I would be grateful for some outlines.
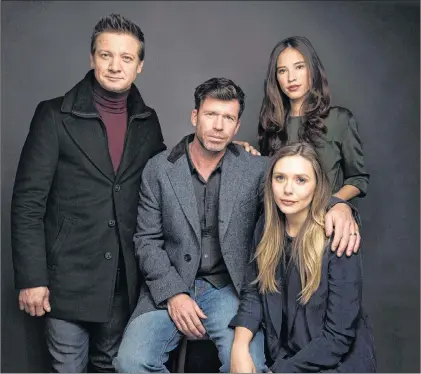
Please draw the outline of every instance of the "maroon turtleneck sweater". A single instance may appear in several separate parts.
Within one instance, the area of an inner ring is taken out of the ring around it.
[[[130,90],[120,93],[111,92],[106,90],[94,79],[93,90],[93,95],[94,103],[99,113],[106,128],[108,141],[108,146],[111,159],[115,173],[117,171],[122,157],[127,126],[127,98]]]

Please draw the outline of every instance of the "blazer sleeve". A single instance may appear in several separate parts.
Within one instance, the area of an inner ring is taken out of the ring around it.
[[[362,292],[362,274],[361,255],[357,253],[349,257],[345,256],[337,257],[334,253],[330,253],[328,271],[328,301],[324,327],[319,336],[313,339],[295,355],[288,359],[277,359],[271,369],[274,372],[317,372],[335,367],[350,349],[356,334],[356,326],[361,312]]]
[[[344,185],[352,185],[358,188],[361,192],[358,197],[364,197],[367,192],[369,180],[369,174],[365,168],[362,144],[358,131],[358,127],[357,122],[353,116],[351,116],[346,127],[343,139],[341,144],[342,156],[342,166],[344,174]]]
[[[251,284],[257,277],[258,271],[256,262],[253,258],[255,249],[260,241],[263,231],[263,216],[261,216],[256,225],[251,248],[252,248],[250,260],[245,270],[245,275],[240,297],[240,303],[237,314],[230,322],[229,326],[233,328],[237,327],[244,327],[251,331],[255,335],[258,331],[262,322],[263,312],[262,304],[257,284]]]
[[[140,270],[150,291],[152,297],[157,307],[163,307],[167,299],[175,295],[182,293],[188,293],[189,289],[176,269],[171,262],[164,247],[164,237],[162,221],[162,211],[160,201],[153,192],[160,194],[157,186],[157,175],[156,170],[160,166],[154,165],[149,161],[146,165],[143,172],[140,190],[140,196],[138,208],[137,225],[137,229],[134,238],[135,250],[139,263]]]
[[[11,206],[11,233],[12,255],[16,289],[22,289],[43,286],[48,286],[49,281],[48,277],[44,225],[44,218],[47,200],[54,177],[59,157],[59,141],[53,108],[49,102],[41,102],[37,107],[31,122],[29,131],[21,153],[14,184]]]

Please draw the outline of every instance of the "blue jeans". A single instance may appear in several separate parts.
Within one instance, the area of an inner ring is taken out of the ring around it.
[[[168,372],[164,364],[168,359],[169,353],[176,348],[183,336],[178,330],[169,315],[167,310],[158,310],[143,314],[134,319],[127,327],[117,355],[113,363],[118,372],[132,373],[147,372]],[[220,372],[229,372],[231,351],[234,335],[234,330],[228,327],[229,321],[236,315],[239,304],[239,300],[233,285],[228,285],[218,290],[205,280],[197,279],[190,295],[196,302],[207,317],[202,322],[210,339],[215,343],[221,363]],[[257,372],[266,372],[267,368],[265,364],[264,349],[264,336],[260,330],[253,339],[250,345],[250,350]]]

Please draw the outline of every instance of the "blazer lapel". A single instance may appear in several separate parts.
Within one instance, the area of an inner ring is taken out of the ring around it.
[[[99,119],[78,118],[72,117],[66,117],[63,121],[63,123],[70,136],[86,156],[98,169],[98,170],[112,182],[114,181],[115,175],[111,159],[109,153],[106,135],[99,122]]]
[[[219,197],[219,237],[221,246],[233,211],[233,208],[239,192],[244,171],[247,170],[247,166],[242,162],[240,158],[233,154],[231,150],[227,149],[223,159]]]
[[[151,113],[146,111],[145,113],[132,116],[128,122],[128,126],[122,158],[119,166],[117,170],[117,179],[121,176],[138,154],[144,143],[147,137],[147,134],[150,128],[148,127],[145,131],[144,122],[139,119],[147,118]]]
[[[186,156],[184,155],[175,162],[174,167],[167,171],[170,182],[182,209],[195,234],[200,247],[201,239],[201,234],[199,217],[196,199],[189,167]]]

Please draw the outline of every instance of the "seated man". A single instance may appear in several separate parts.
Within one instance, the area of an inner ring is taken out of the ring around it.
[[[240,127],[240,117],[244,109],[244,94],[240,87],[226,78],[213,78],[198,86],[195,91],[195,108],[192,112],[191,120],[196,132],[186,137],[170,151],[166,151],[152,158],[147,164],[142,175],[137,230],[134,240],[140,268],[146,282],[142,285],[137,306],[128,324],[114,365],[119,372],[165,372],[168,355],[185,335],[191,338],[200,338],[207,335],[216,345],[221,363],[220,372],[228,372],[230,368],[230,356],[234,333],[228,326],[231,319],[236,315],[239,303],[239,297],[255,225],[261,209],[262,190],[268,158],[251,156],[243,148],[230,143]],[[257,372],[266,372],[263,335],[259,330],[250,344],[250,350]],[[346,204],[337,204],[328,214],[330,223],[335,222],[335,228],[353,224],[351,210]],[[337,228],[335,235],[342,237],[342,230]]]

